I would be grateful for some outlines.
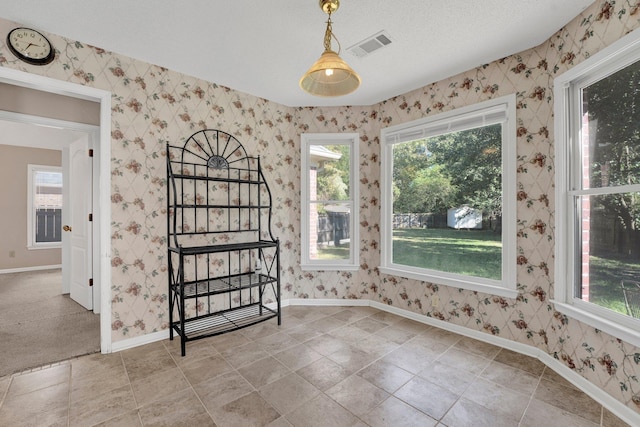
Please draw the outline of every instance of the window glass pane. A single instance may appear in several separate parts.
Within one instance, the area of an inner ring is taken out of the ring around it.
[[[61,232],[62,194],[62,173],[58,172],[44,171],[35,171],[33,180],[34,186],[34,199],[33,204],[35,211],[35,243],[61,242]]]
[[[350,145],[314,145],[310,147],[309,177],[310,193],[310,200],[338,201],[349,200],[350,196],[349,179],[350,157]]]
[[[497,124],[399,144],[393,146],[393,250],[392,263],[490,279],[501,280],[502,246],[501,234],[502,202],[502,124]]]
[[[310,217],[309,244],[310,242],[309,253],[310,260],[350,260],[350,207],[351,203],[334,203],[330,204],[320,203],[310,203],[309,209]]]
[[[621,313],[640,317],[640,236],[638,232],[640,225],[640,192],[577,197],[577,209],[581,218],[579,232],[582,239],[578,247],[581,251],[578,258],[582,260],[580,270],[581,281],[575,288],[575,297]],[[633,307],[627,307],[623,285],[631,290],[626,291],[627,301],[631,304],[630,298],[635,298],[636,311],[630,311]]]
[[[583,107],[582,124],[583,188],[596,188],[640,183],[640,113],[640,61],[629,66],[590,85],[582,90]]]

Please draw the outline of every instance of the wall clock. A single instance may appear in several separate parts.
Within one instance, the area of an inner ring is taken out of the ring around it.
[[[15,28],[8,33],[7,38],[7,44],[11,52],[18,58],[23,61],[33,65],[44,65],[52,62],[55,56],[55,52],[49,40],[42,34],[32,29],[26,28]]]

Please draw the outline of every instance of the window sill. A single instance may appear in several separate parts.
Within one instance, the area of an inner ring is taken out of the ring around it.
[[[419,272],[414,272],[394,267],[380,267],[380,272],[385,274],[423,281],[436,284],[460,288],[464,289],[513,299],[518,296],[518,290],[508,288],[492,283],[487,278],[487,283],[482,283],[470,280],[473,278],[463,279],[459,279],[454,277],[426,274]]]
[[[61,243],[56,243],[58,244],[53,244],[33,245],[27,246],[27,250],[40,250],[55,249],[59,249],[63,248]]]
[[[356,264],[351,264],[349,263],[339,264],[334,263],[332,264],[310,263],[308,264],[301,264],[301,269],[304,271],[355,271],[359,270],[360,266]]]
[[[640,348],[640,334],[637,329],[603,317],[591,311],[607,310],[596,306],[590,310],[586,310],[573,304],[552,300],[555,308],[559,312],[613,336],[633,345]]]

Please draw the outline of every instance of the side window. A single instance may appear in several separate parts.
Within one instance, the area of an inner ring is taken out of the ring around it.
[[[556,302],[560,310],[605,331],[638,345],[640,337],[636,331],[640,328],[640,284],[640,124],[637,119],[640,113],[640,34],[636,31],[556,79],[556,156],[558,160],[558,236],[556,252],[559,265],[567,268],[556,268]]]
[[[382,272],[390,274],[512,297],[516,295],[515,260],[515,96],[510,96],[441,114],[421,120],[384,129],[382,133],[383,149],[383,238]]]
[[[61,247],[61,238],[62,226],[61,222],[62,206],[62,167],[28,165],[28,216],[27,245],[29,249],[35,249]]]
[[[359,250],[358,225],[358,182],[357,169],[359,154],[358,148],[359,134],[301,134],[302,180],[302,270],[355,270],[359,268],[358,255]]]

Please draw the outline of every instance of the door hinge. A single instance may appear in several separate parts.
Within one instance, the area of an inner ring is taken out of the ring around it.
[[[89,213],[88,219],[90,222],[93,221],[93,214],[91,213]]]
[[[89,286],[92,287],[93,285],[93,278],[90,278],[89,281]]]
[[[89,157],[93,157],[94,155],[94,151],[93,149],[89,149],[88,152]]]

